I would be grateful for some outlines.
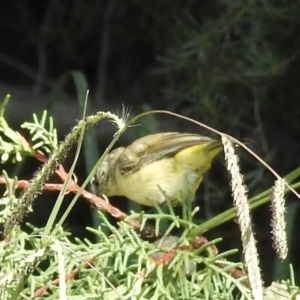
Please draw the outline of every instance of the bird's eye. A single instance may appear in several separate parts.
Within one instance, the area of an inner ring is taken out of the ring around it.
[[[98,188],[100,184],[95,175],[93,178],[92,176],[91,183],[92,185]]]

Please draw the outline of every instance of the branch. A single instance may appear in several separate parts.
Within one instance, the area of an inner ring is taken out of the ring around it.
[[[124,220],[129,216],[120,210],[109,203],[107,199],[101,198],[85,190],[81,191],[81,196],[87,201],[95,208],[108,213],[112,216],[120,220],[124,221],[134,228],[135,230],[139,230],[142,224],[137,220],[131,219],[133,220]],[[60,192],[64,184],[54,183],[45,183],[42,187],[41,191],[48,191],[52,192],[56,191]],[[68,184],[66,189],[67,193],[77,194],[81,187],[76,183],[76,178],[70,180]],[[67,178],[67,173],[64,169],[62,165],[58,165],[58,168],[54,171],[64,183]],[[16,189],[25,189],[29,187],[31,183],[27,180],[19,180],[15,183]],[[0,176],[0,184],[6,184],[6,180],[4,176]],[[146,229],[148,234],[154,233],[154,231],[149,225]],[[8,179],[11,184],[16,180],[12,179]]]

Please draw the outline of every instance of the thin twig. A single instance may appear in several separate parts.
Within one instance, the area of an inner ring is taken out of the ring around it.
[[[140,229],[141,225],[139,221],[134,219],[129,220],[125,220],[128,216],[128,215],[112,205],[108,201],[93,194],[85,190],[81,191],[81,197],[82,197],[91,204],[90,205],[99,210],[107,212],[112,216],[120,220],[124,221],[130,225],[136,230]],[[41,191],[49,191],[53,192],[62,190],[64,184],[56,183],[45,183],[42,187]],[[70,180],[66,190],[68,194],[69,193],[77,194],[80,188],[80,186],[76,182],[76,180]],[[64,169],[62,165],[59,165],[55,172],[64,183],[67,178],[67,173]],[[26,180],[19,180],[15,183],[16,189],[25,189],[29,187],[31,183]],[[2,176],[0,176],[0,184],[6,184],[6,179]],[[14,179],[9,179],[10,183],[14,182]]]

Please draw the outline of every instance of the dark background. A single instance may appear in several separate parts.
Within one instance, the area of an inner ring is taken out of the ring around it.
[[[238,138],[252,140],[251,147],[281,175],[285,175],[299,166],[300,88],[300,2],[295,0],[275,1],[191,1],[170,0],[160,1],[116,0],[102,1],[54,0],[42,1],[18,0],[0,4],[0,99],[10,92],[12,96],[7,112],[7,119],[17,127],[34,112],[39,112],[49,104],[49,97],[62,75],[72,70],[79,70],[86,76],[91,94],[89,102],[92,112],[99,110],[121,111],[123,103],[132,109],[132,114],[151,109],[166,109],[191,117]],[[232,206],[224,162],[221,157],[214,165],[199,193],[202,216],[207,218]],[[271,247],[269,208],[265,206],[256,210],[253,217],[261,256],[263,272],[268,283],[272,278],[274,252]],[[70,82],[55,101],[52,112],[62,138],[81,116],[74,91],[74,85]],[[250,197],[270,187],[275,178],[247,154],[241,152],[242,166]],[[130,137],[125,138],[126,143],[137,135],[145,134],[157,128],[161,130],[200,131],[196,126],[164,116],[159,116],[156,120],[131,130]],[[236,224],[232,222],[209,234],[209,238],[223,236],[223,250],[241,246]],[[90,208],[83,202],[83,208],[74,211],[68,224],[76,236],[83,236],[82,228],[91,224]],[[29,220],[42,226],[50,210],[44,203],[53,203],[55,197],[48,195],[49,200],[37,200],[36,210],[40,212]],[[294,224],[290,257],[295,267],[296,275],[300,270],[298,254],[300,250],[297,232],[299,224]],[[100,148],[103,150],[111,138],[112,129],[108,122],[98,127]],[[24,176],[30,177],[37,164],[29,159]],[[76,169],[79,179],[84,178],[85,170],[83,160]],[[288,205],[300,201],[288,195]],[[120,200],[112,200],[115,205],[119,205]],[[122,209],[127,201],[122,199]],[[209,135],[207,131],[200,132]]]

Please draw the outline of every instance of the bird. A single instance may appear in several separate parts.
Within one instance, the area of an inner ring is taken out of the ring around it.
[[[168,199],[172,206],[177,206],[183,199],[187,199],[193,198],[203,178],[204,173],[208,171],[214,158],[222,151],[223,147],[221,140],[216,140],[198,134],[174,132],[162,132],[154,134],[147,135],[136,140],[127,147],[119,147],[112,151],[104,158],[91,181],[91,186],[93,193],[99,196],[123,196],[137,203],[151,207],[165,203]]]

